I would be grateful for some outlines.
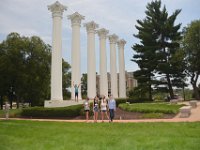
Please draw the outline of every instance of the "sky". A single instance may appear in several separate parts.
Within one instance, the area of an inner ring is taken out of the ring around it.
[[[73,14],[74,12],[78,12],[86,18],[82,22],[80,30],[81,34],[81,73],[87,73],[87,59],[94,59],[92,58],[87,58],[87,37],[86,28],[82,25],[88,22],[93,21],[99,24],[99,28],[105,28],[109,30],[109,34],[115,34],[119,36],[119,39],[123,39],[127,42],[124,49],[125,61],[125,68],[128,72],[138,70],[138,65],[131,61],[134,54],[134,52],[131,47],[140,41],[134,37],[133,34],[137,34],[138,30],[134,27],[137,25],[137,19],[141,20],[145,18],[145,12],[147,3],[151,2],[151,0],[59,0],[60,3],[67,6],[67,11],[63,12],[62,27],[62,54],[64,59],[71,64],[71,38],[72,34],[71,23],[67,18],[67,16]],[[41,37],[44,42],[51,45],[52,41],[52,16],[51,12],[47,9],[47,5],[53,4],[56,0],[0,0],[0,42],[5,41],[7,35],[12,32],[16,32],[23,36],[37,36]],[[181,29],[186,26],[194,20],[200,19],[200,0],[162,0],[162,5],[165,5],[170,16],[176,9],[182,9],[181,13],[177,16],[176,24],[182,23]],[[100,73],[99,72],[99,39],[97,34],[95,38],[96,64],[96,72]],[[110,69],[110,65],[109,42],[107,39],[106,49],[107,47],[107,67],[108,73]],[[117,64],[118,62],[118,49],[116,46],[117,54]],[[117,66],[118,69],[118,63]]]

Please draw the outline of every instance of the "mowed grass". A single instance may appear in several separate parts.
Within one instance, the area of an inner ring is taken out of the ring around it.
[[[77,123],[55,122],[48,122],[26,121],[4,121],[0,121],[0,150],[200,150],[200,122],[192,123]]]
[[[175,114],[179,112],[179,108],[183,106],[183,105],[172,104],[166,103],[135,103],[131,104],[120,104],[119,107],[120,108],[126,111],[134,112],[147,113],[158,113],[171,114]]]

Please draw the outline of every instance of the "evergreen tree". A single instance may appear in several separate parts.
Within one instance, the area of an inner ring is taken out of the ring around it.
[[[137,63],[140,69],[137,73],[136,77],[140,85],[144,88],[145,84],[148,88],[149,98],[151,98],[152,89],[153,85],[160,84],[162,83],[155,81],[155,75],[158,74],[161,76],[166,78],[167,85],[169,93],[172,98],[174,97],[173,88],[173,80],[175,84],[175,81],[183,79],[179,79],[182,74],[184,68],[183,65],[183,57],[179,57],[179,59],[174,62],[179,53],[178,52],[179,46],[179,42],[181,38],[181,34],[178,30],[180,29],[181,24],[175,25],[174,24],[177,16],[181,10],[177,10],[170,16],[169,16],[165,6],[161,9],[161,0],[152,2],[147,4],[147,10],[145,11],[146,15],[146,18],[142,20],[137,20],[138,25],[135,27],[139,30],[138,34],[134,35],[136,38],[140,39],[140,44],[136,44],[132,47],[136,52],[137,54],[133,56],[133,60]]]

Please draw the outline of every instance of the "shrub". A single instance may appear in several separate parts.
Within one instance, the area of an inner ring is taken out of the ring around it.
[[[128,99],[126,98],[120,98],[122,99],[119,98],[117,99],[116,100],[116,105],[118,108],[118,105],[122,103],[126,103]]]
[[[22,110],[23,109],[10,109],[9,112],[9,117],[12,118],[16,117],[20,117]],[[5,110],[0,110],[0,118],[4,118],[5,116]]]
[[[81,109],[83,109],[82,105],[73,105],[75,106],[62,107],[56,108],[52,108],[36,107],[22,109],[22,111],[21,116],[24,117],[75,117],[81,115]]]
[[[118,108],[119,104],[128,102],[131,103],[138,103],[149,102],[149,100],[148,99],[140,98],[120,98],[116,99],[116,104]]]

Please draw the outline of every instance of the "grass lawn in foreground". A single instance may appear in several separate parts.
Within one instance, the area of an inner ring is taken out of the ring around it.
[[[48,122],[26,121],[4,121],[0,121],[0,150],[200,150],[200,122],[192,123],[77,123],[55,122]]]

